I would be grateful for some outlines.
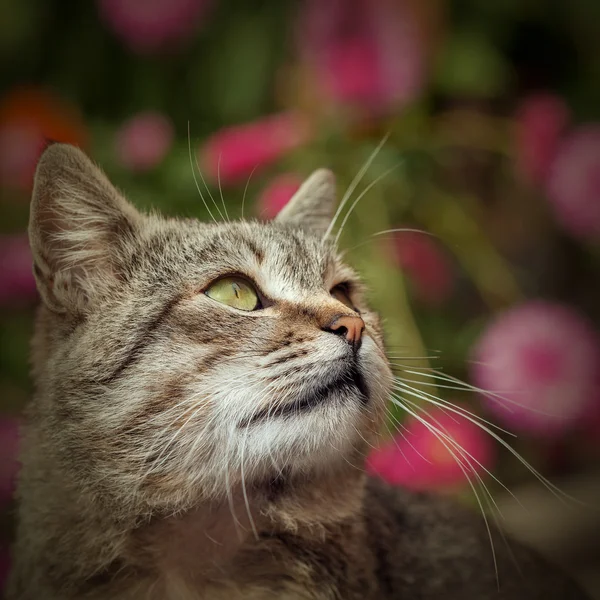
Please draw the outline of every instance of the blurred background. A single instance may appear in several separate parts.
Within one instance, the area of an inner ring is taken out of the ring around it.
[[[26,233],[33,170],[46,140],[67,141],[85,149],[138,207],[202,219],[273,218],[314,167],[334,169],[345,205],[334,228],[340,245],[371,287],[371,301],[384,316],[390,359],[398,377],[386,443],[369,458],[368,469],[394,484],[454,494],[573,573],[594,596],[600,599],[600,342],[600,3],[596,0],[502,0],[297,0],[0,0],[0,436],[0,579],[6,575],[13,524],[12,482],[17,468],[18,418],[33,389],[28,374],[28,347],[37,300]],[[531,469],[506,447],[510,446],[531,465]]]

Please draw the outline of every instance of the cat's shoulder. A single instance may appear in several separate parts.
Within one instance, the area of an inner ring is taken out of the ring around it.
[[[363,511],[369,543],[377,559],[381,583],[395,591],[400,590],[426,600],[437,598],[464,598],[520,600],[584,600],[588,597],[558,568],[528,548],[504,535],[489,516],[487,523],[482,514],[461,505],[449,497],[393,487],[375,479],[368,481]]]

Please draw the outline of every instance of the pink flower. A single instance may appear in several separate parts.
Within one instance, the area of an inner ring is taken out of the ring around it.
[[[454,280],[452,266],[448,258],[442,251],[434,238],[424,233],[412,232],[399,232],[394,239],[394,251],[397,262],[412,283],[414,292],[417,298],[424,303],[431,306],[437,306],[445,302],[452,294],[454,287]]]
[[[540,93],[529,97],[523,100],[517,111],[516,120],[517,161],[520,170],[532,183],[543,184],[546,180],[560,143],[565,128],[568,124],[570,116],[569,110],[564,101],[557,96],[548,93],[544,94]]]
[[[379,476],[391,484],[400,485],[417,490],[448,488],[469,485],[465,475],[458,463],[457,458],[472,479],[471,469],[480,474],[486,469],[490,468],[494,461],[494,451],[492,439],[474,423],[456,414],[435,408],[429,411],[430,417],[424,417],[429,426],[438,429],[463,449],[463,453],[445,439],[443,443],[429,428],[417,419],[410,417],[399,434],[394,439],[371,453],[367,461],[367,470],[371,473]]]
[[[190,38],[196,30],[212,3],[212,0],[98,0],[98,8],[101,16],[112,31],[134,51],[140,53],[154,52],[174,43]]]
[[[0,236],[0,306],[19,305],[25,302],[33,302],[37,297],[36,286],[32,271],[32,258],[28,243],[27,235],[8,235]]]
[[[561,144],[551,170],[547,186],[548,197],[553,206],[557,218],[564,228],[575,236],[586,237],[600,237],[600,124],[588,124],[577,129]]]
[[[0,503],[5,504],[11,500],[14,489],[15,478],[19,469],[18,457],[19,427],[19,420],[12,418],[4,417],[0,419]]]
[[[258,203],[259,217],[267,219],[273,219],[282,209],[296,192],[299,188],[303,179],[294,173],[285,173],[273,179],[265,189],[261,193],[258,199]]]
[[[200,161],[203,170],[213,181],[217,181],[218,173],[223,184],[232,184],[243,182],[255,168],[263,168],[273,163],[286,154],[308,142],[312,135],[311,125],[305,116],[296,112],[286,112],[266,117],[248,124],[233,126],[222,130],[210,137],[201,149]]]
[[[159,164],[164,158],[170,149],[173,141],[174,133],[172,123],[164,115],[154,112],[144,112],[135,116],[125,123],[117,134],[115,144],[118,157],[122,165],[131,170],[141,172],[150,170]]]
[[[300,50],[304,60],[316,75],[317,83],[323,96],[336,103],[349,104],[377,111],[385,110],[412,101],[422,89],[424,77],[424,41],[416,18],[408,1],[380,0],[306,0],[299,36]]]
[[[472,376],[476,385],[489,393],[484,396],[488,407],[499,419],[515,429],[543,436],[556,436],[569,429],[586,416],[597,396],[597,372],[600,367],[600,343],[590,324],[579,314],[564,306],[542,301],[531,301],[500,315],[485,332],[475,347]]]

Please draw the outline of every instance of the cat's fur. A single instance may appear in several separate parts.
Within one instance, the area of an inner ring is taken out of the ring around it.
[[[139,214],[77,148],[54,144],[46,150],[38,165],[31,209],[30,236],[36,278],[42,299],[33,344],[33,372],[37,390],[27,413],[18,490],[19,521],[9,593],[10,600],[69,600],[334,599],[338,600],[487,598],[536,599],[583,598],[573,583],[531,553],[513,543],[514,561],[502,540],[496,539],[500,588],[498,592],[489,538],[482,519],[442,499],[393,490],[364,476],[362,459],[380,430],[391,379],[377,316],[367,308],[356,275],[323,238],[334,207],[334,183],[329,171],[315,172],[273,223],[239,222],[208,224]],[[263,311],[245,312],[217,303],[202,292],[211,281],[230,272],[250,277],[268,300]],[[345,281],[366,326],[359,351],[328,329],[337,316],[357,314],[329,294],[332,286]],[[300,397],[309,395],[312,409],[289,408]]]

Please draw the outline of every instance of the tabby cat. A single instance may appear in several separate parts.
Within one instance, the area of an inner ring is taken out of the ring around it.
[[[210,223],[141,214],[113,187],[104,174],[77,148],[54,143],[41,156],[35,179],[29,232],[36,278],[41,300],[31,352],[36,395],[27,410],[18,493],[19,521],[8,597],[12,600],[248,600],[273,598],[326,600],[449,599],[576,599],[584,596],[568,578],[520,545],[496,540],[497,574],[487,532],[481,517],[440,498],[393,489],[364,476],[364,456],[381,429],[392,379],[378,317],[368,308],[357,274],[343,262],[326,234],[335,204],[334,176],[324,169],[314,173],[272,223],[249,221]]]

